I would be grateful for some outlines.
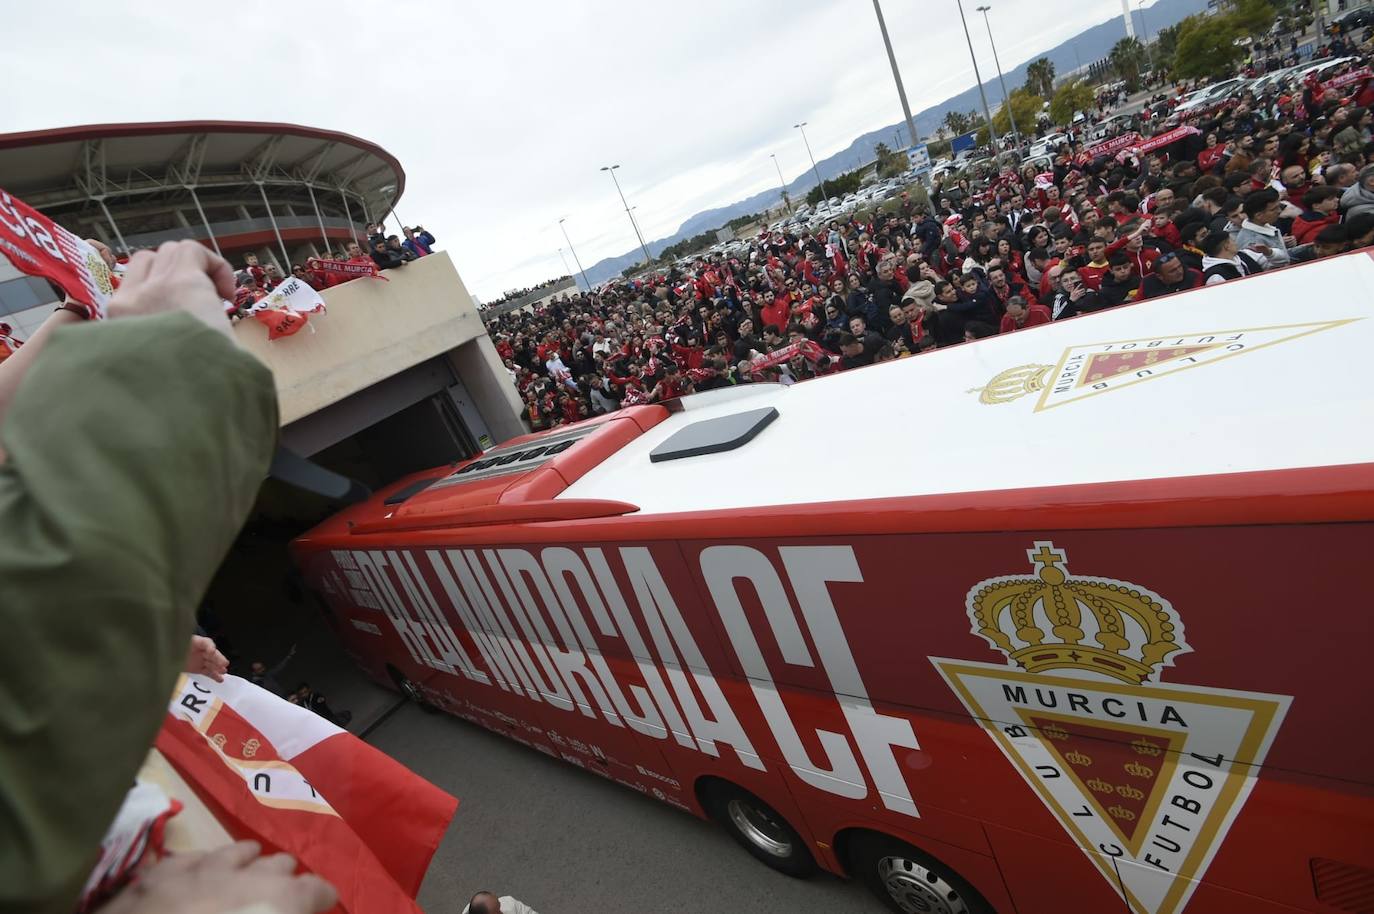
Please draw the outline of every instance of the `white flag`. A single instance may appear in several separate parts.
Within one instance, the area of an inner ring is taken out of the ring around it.
[[[327,313],[325,302],[318,292],[298,278],[294,277],[285,280],[268,295],[249,308],[250,312],[266,309],[284,309],[303,314]]]

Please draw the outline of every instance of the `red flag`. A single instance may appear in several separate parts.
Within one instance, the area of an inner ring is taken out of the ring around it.
[[[292,335],[297,332],[308,323],[308,316],[285,308],[265,308],[252,313],[253,317],[268,328],[269,341]]]
[[[339,910],[347,913],[420,911],[413,898],[458,802],[384,754],[308,710],[231,675],[219,684],[203,676],[182,676],[157,742],[157,747],[236,838],[251,837],[269,849],[292,853],[303,868],[329,881],[339,891]]]
[[[0,188],[0,251],[20,272],[46,278],[57,284],[74,302],[86,306],[90,317],[98,319],[105,317],[105,305],[114,290],[114,281],[105,262],[92,246]]]
[[[751,361],[749,369],[751,374],[757,374],[765,369],[785,363],[796,357],[801,356],[813,363],[817,362],[824,354],[820,347],[812,340],[802,340],[784,346],[765,355],[761,355]]]

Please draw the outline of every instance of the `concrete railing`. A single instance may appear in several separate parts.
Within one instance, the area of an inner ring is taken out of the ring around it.
[[[240,344],[271,368],[277,385],[282,425],[315,412],[399,372],[476,340],[483,344],[489,371],[514,393],[469,294],[446,252],[438,252],[384,273],[386,279],[362,277],[322,292],[329,312],[311,316],[307,326],[291,336],[268,342],[266,328],[255,319],[240,320],[233,329]]]
[[[576,281],[570,277],[559,283],[532,291],[516,299],[502,303],[494,307],[487,307],[483,313],[485,317],[489,319],[576,289]]]

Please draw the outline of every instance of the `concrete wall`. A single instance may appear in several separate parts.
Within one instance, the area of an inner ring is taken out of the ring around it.
[[[576,281],[572,278],[568,278],[564,282],[529,293],[519,298],[494,307],[488,307],[485,313],[488,318],[498,316],[512,311],[535,307],[563,295],[575,295],[578,289]]]
[[[518,416],[524,406],[490,338],[485,334],[470,341],[449,354],[450,363],[465,385],[486,420],[494,444],[529,432]]]
[[[425,360],[450,353],[476,341],[490,349],[490,358],[457,357],[454,364],[492,432],[504,437],[507,429],[519,429],[518,404],[506,373],[491,345],[471,298],[446,252],[439,252],[385,273],[386,279],[361,278],[322,292],[329,313],[311,316],[309,326],[292,336],[269,342],[265,326],[251,319],[238,322],[234,330],[239,343],[272,369],[277,387],[283,426],[326,407]]]

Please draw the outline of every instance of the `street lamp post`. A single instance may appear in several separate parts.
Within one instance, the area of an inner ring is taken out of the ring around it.
[[[622,166],[616,165],[600,167],[601,171],[610,173],[628,217],[646,258],[646,268],[650,265],[653,259],[646,245],[626,199],[615,175],[615,171]]]
[[[590,292],[592,287],[581,264],[577,254],[564,225],[566,217],[558,219],[559,227],[563,234],[574,257],[574,261],[577,265],[582,278],[588,292]]]
[[[972,45],[971,39],[962,5],[962,0],[956,0],[964,30],[977,85],[989,132],[989,139],[995,155],[1000,154],[1000,148],[994,130],[987,100]]]
[[[810,160],[813,166],[813,171],[818,181],[818,185],[820,186],[823,200],[829,198],[829,194],[822,179],[805,133],[804,127],[809,123],[804,121],[794,125],[794,128],[800,131]]]
[[[787,205],[789,213],[794,213],[787,190],[785,180],[782,174],[775,154],[769,154],[777,171],[780,183],[781,191],[784,203]]]
[[[905,91],[880,5],[880,0],[874,0],[875,11],[899,97],[904,112],[910,144],[913,148],[919,142],[914,120]]]
[[[1137,0],[1138,11],[1140,15],[1143,39],[1145,48],[1147,52],[1147,59],[1149,62],[1153,77],[1155,68],[1153,49],[1150,47],[1150,43],[1148,26],[1144,11],[1144,0]]]
[[[566,275],[571,275],[572,271],[567,261],[563,248],[559,247],[558,251],[565,268]]]
[[[1018,149],[1021,145],[1021,138],[1015,120],[1000,63],[990,26],[990,22],[988,18],[988,13],[991,7],[987,5],[977,7],[977,10],[983,13],[991,47],[994,55],[994,59],[998,74],[999,83],[1003,93],[1003,103],[1007,109],[1010,125],[1014,140]]]

